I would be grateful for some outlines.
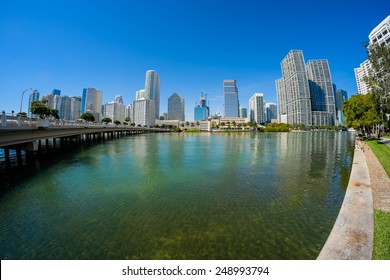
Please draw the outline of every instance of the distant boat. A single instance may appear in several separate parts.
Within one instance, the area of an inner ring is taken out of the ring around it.
[[[348,131],[351,132],[355,132],[357,131],[353,128],[348,128]]]

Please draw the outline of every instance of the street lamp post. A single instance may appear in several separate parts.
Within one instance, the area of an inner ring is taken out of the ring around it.
[[[29,88],[27,89],[22,92],[21,99],[19,114],[18,119],[18,125],[20,128],[21,124],[21,119],[22,107],[23,97],[25,92],[29,90],[32,90],[32,88]]]

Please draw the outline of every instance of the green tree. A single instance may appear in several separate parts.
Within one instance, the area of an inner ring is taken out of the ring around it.
[[[92,122],[95,121],[95,118],[93,114],[88,112],[87,113],[83,113],[80,117],[82,119],[83,119],[88,122]]]
[[[352,127],[357,130],[360,130],[364,134],[370,135],[369,128],[374,124],[379,124],[381,120],[380,115],[377,110],[375,104],[375,99],[374,94],[370,93],[365,95],[355,95],[350,98],[344,102],[343,112],[345,116],[345,123],[348,127]]]
[[[122,123],[118,120],[115,120],[114,123],[116,125],[120,125]]]
[[[16,116],[27,117],[27,113],[25,112],[19,112],[19,114],[18,112]]]
[[[125,123],[126,122],[130,123],[131,121],[130,117],[126,117],[125,119]]]
[[[49,117],[53,117],[59,120],[58,111],[57,109],[52,109],[48,107],[47,106],[47,100],[40,100],[42,101],[36,100],[31,103],[30,110],[32,114],[37,115],[42,119],[45,119]]]
[[[112,121],[112,119],[108,117],[106,117],[102,119],[102,122],[106,124],[113,122]]]
[[[366,47],[371,68],[369,76],[365,78],[365,81],[368,85],[372,96],[371,98],[375,109],[379,115],[382,123],[385,124],[386,119],[386,114],[390,112],[390,46],[382,46],[378,44],[373,44],[369,45],[366,42]],[[380,137],[380,134],[377,135]]]

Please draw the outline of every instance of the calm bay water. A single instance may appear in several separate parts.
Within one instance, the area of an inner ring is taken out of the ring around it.
[[[19,184],[0,197],[0,259],[17,259],[315,259],[326,240],[339,211],[349,178],[353,155],[353,137],[347,132],[315,132],[311,133],[270,133],[176,134],[149,134],[113,140],[64,157],[59,161]]]

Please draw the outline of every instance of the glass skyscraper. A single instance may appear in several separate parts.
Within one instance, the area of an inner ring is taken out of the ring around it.
[[[233,117],[238,118],[239,116],[239,105],[238,94],[238,90],[236,86],[236,80],[224,80],[224,117]]]
[[[155,119],[159,119],[159,115],[160,97],[160,81],[158,73],[154,70],[149,70],[146,72],[145,87],[145,99],[153,100],[154,102],[155,115]]]
[[[175,120],[184,121],[185,119],[185,107],[184,98],[179,95],[180,94],[174,93],[168,98],[168,120]]]
[[[309,85],[310,89],[310,94],[312,111],[326,112],[329,115],[325,116],[323,112],[323,114],[325,119],[330,121],[322,121],[319,123],[314,123],[314,117],[313,120],[313,125],[335,125],[337,121],[336,120],[336,113],[334,95],[333,85],[330,72],[329,66],[327,60],[309,60],[306,65],[307,72]]]

